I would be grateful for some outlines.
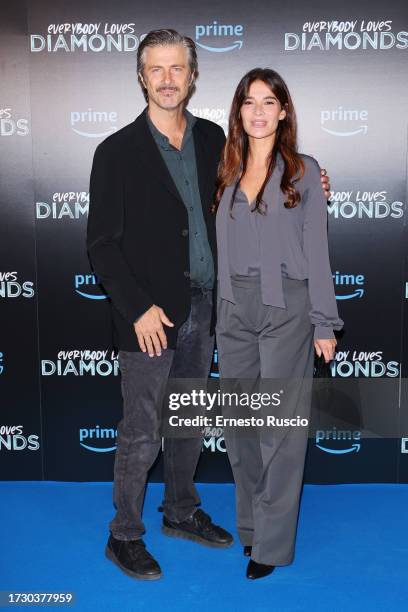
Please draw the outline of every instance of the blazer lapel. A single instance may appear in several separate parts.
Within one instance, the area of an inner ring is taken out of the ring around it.
[[[154,168],[154,177],[163,184],[169,192],[173,195],[184,205],[182,198],[173,180],[165,162],[150,131],[145,114],[146,110],[137,117],[134,123],[136,135],[135,144],[139,153],[138,158],[145,166],[150,174]]]

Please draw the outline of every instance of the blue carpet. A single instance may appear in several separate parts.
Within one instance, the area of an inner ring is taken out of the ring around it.
[[[156,510],[161,501],[162,485],[149,484],[143,517],[148,531],[145,540],[149,549],[159,560],[164,574],[161,580],[153,582],[135,581],[123,575],[104,555],[108,523],[112,515],[112,484],[101,483],[0,482],[1,553],[0,558],[0,590],[60,592],[72,591],[76,593],[77,603],[72,609],[84,611],[193,610],[210,612],[237,610],[286,612],[305,611],[404,610],[408,605],[408,551],[406,510],[408,506],[408,485],[305,485],[302,501],[295,561],[291,566],[279,568],[269,577],[254,583],[243,577],[247,561],[238,542],[229,550],[208,549],[191,542],[164,537],[160,532],[161,515]],[[233,486],[201,484],[199,489],[204,507],[218,523],[235,533]]]

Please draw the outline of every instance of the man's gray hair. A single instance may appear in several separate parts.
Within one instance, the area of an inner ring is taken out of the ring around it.
[[[171,29],[162,29],[150,31],[140,43],[137,52],[137,70],[139,82],[142,88],[146,101],[148,101],[146,89],[140,77],[143,73],[145,62],[146,49],[149,47],[162,46],[181,44],[187,49],[189,65],[194,81],[198,74],[198,65],[196,45],[192,39],[179,33],[175,30]],[[195,86],[192,82],[192,88]]]

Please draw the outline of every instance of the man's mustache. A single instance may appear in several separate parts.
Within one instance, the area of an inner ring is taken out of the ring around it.
[[[159,92],[163,90],[168,90],[179,91],[179,88],[175,86],[171,86],[163,85],[157,88],[156,91]]]

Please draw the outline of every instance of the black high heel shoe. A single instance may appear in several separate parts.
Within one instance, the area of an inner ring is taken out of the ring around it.
[[[243,552],[244,556],[249,557],[251,556],[252,552],[252,546],[244,546],[243,548]]]
[[[271,574],[276,567],[272,565],[260,564],[251,559],[250,560],[247,567],[246,576],[247,578],[252,580],[262,578],[266,576]]]

